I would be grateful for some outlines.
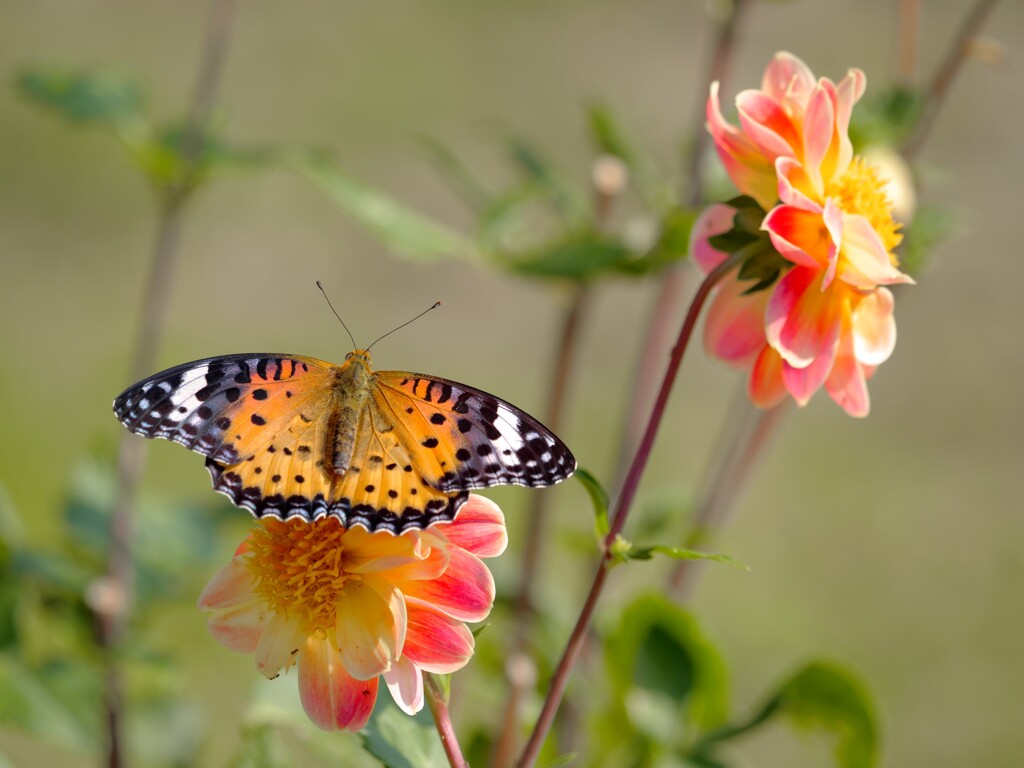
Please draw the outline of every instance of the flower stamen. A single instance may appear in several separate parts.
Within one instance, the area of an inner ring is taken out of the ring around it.
[[[880,175],[878,167],[868,163],[860,156],[854,158],[845,173],[828,185],[825,191],[826,196],[837,199],[841,209],[847,213],[864,216],[881,238],[884,245],[894,266],[898,265],[894,251],[904,236],[899,232],[900,226],[893,218],[893,204],[885,192],[886,182]]]

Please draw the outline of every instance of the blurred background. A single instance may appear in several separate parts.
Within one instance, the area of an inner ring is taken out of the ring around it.
[[[933,255],[914,288],[898,292],[898,349],[871,382],[872,412],[864,421],[850,419],[821,392],[803,411],[792,410],[713,549],[728,553],[753,569],[707,568],[690,605],[730,668],[731,698],[738,712],[754,707],[761,693],[809,657],[833,658],[860,671],[879,704],[885,766],[1019,766],[1023,749],[1024,529],[1019,483],[1024,463],[1024,363],[1017,188],[1024,173],[1023,5],[1004,1],[983,32],[1005,49],[999,64],[966,63],[918,160],[923,201],[949,206],[956,233]],[[693,138],[712,30],[701,2],[582,0],[506,3],[457,0],[286,4],[253,0],[241,6],[213,113],[216,130],[239,145],[314,145],[331,151],[345,171],[455,229],[469,230],[474,219],[433,167],[421,137],[433,137],[458,153],[479,178],[498,186],[508,180],[504,141],[522,136],[541,148],[565,176],[586,189],[592,152],[585,136],[585,104],[605,103],[669,184],[682,184],[684,149]],[[111,463],[121,431],[109,403],[130,381],[130,359],[157,222],[152,191],[115,142],[98,130],[72,130],[19,98],[14,80],[27,66],[109,67],[140,76],[154,120],[180,115],[190,97],[208,19],[208,3],[125,0],[0,0],[0,404],[0,497],[6,526],[22,541],[42,549],[76,543],[64,514],[74,487],[96,485],[97,465]],[[366,343],[440,298],[445,306],[374,348],[376,366],[434,373],[493,392],[541,414],[565,290],[458,260],[416,263],[396,258],[313,185],[285,169],[214,178],[188,208],[157,369],[209,355],[251,351],[296,353],[340,362],[350,344],[314,288],[319,278],[360,343]],[[802,57],[817,74],[839,79],[851,65],[866,71],[869,92],[891,81],[897,67],[896,3],[796,0],[754,4],[741,25],[726,104],[739,88],[755,87],[772,53],[783,48]],[[613,487],[622,421],[657,280],[620,278],[597,284],[584,326],[563,434],[583,466]],[[225,765],[235,751],[244,702],[259,680],[251,660],[222,649],[207,635],[204,616],[184,599],[144,613],[158,652],[176,658],[178,680],[203,721],[202,765]],[[704,357],[696,344],[685,362],[641,490],[640,508],[687,508],[741,384],[739,375]],[[142,495],[167,511],[154,525],[173,536],[175,508],[214,503],[201,458],[163,442],[149,446]],[[560,619],[546,636],[553,657],[560,651],[592,570],[592,552],[544,562],[538,579],[545,604]],[[826,747],[771,727],[736,744],[741,765],[773,767],[825,765]],[[0,730],[0,751],[14,766],[95,764],[93,755],[10,727]],[[208,546],[208,565],[164,563],[163,575],[193,597],[245,533],[248,517],[220,509],[228,521]],[[931,76],[969,4],[934,0],[923,5],[918,73]],[[590,506],[581,487],[569,483],[551,493],[550,555],[591,530]],[[657,583],[668,564],[639,562],[617,573],[600,618],[637,582]],[[506,512],[514,552],[522,537],[526,490],[492,492]],[[519,559],[511,552],[494,565],[499,593],[512,591]],[[500,692],[476,698],[500,718]]]

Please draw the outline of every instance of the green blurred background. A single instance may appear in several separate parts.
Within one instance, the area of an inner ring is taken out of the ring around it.
[[[872,414],[853,421],[823,395],[789,418],[716,547],[752,566],[752,572],[709,567],[694,598],[695,611],[731,667],[734,702],[741,710],[805,658],[827,655],[862,671],[881,705],[886,766],[1020,766],[1024,755],[1024,554],[1020,479],[1024,464],[1024,331],[1018,297],[1024,274],[1016,230],[1024,156],[1023,5],[1004,1],[986,29],[1010,53],[996,68],[967,63],[919,160],[925,199],[954,209],[959,233],[938,251],[916,287],[898,294],[898,349],[871,382]],[[664,173],[676,176],[698,102],[711,34],[703,6],[697,2],[582,0],[504,3],[463,0],[287,3],[253,0],[241,8],[215,110],[217,128],[236,141],[255,144],[312,143],[332,150],[346,170],[457,229],[472,221],[426,160],[418,136],[433,136],[454,148],[486,179],[504,180],[501,143],[510,134],[530,137],[584,184],[590,159],[582,107],[595,99],[608,104]],[[12,86],[16,74],[28,65],[103,66],[139,73],[148,86],[151,114],[164,119],[180,113],[190,94],[207,21],[208,3],[101,0],[0,0],[0,330],[2,341],[0,479],[31,543],[56,537],[70,481],[89,454],[110,455],[121,434],[109,402],[124,387],[156,222],[151,191],[114,142],[95,131],[73,131],[21,102]],[[283,351],[340,360],[350,345],[312,285],[319,277],[359,341],[365,343],[440,298],[446,306],[374,349],[377,366],[431,372],[495,392],[536,413],[541,412],[562,295],[557,289],[455,262],[419,266],[397,260],[307,182],[284,171],[226,176],[202,191],[186,220],[159,367],[209,355],[248,351]],[[896,58],[894,2],[799,2],[756,3],[743,24],[729,95],[756,84],[772,52],[788,48],[820,74],[838,79],[850,65],[866,70],[869,92],[892,77]],[[600,284],[586,327],[564,436],[584,466],[612,485],[622,416],[655,284],[622,280]],[[734,373],[702,357],[698,346],[686,360],[642,490],[641,504],[688,498],[702,474],[739,382]],[[251,659],[222,650],[206,634],[203,615],[187,605],[155,618],[214,729],[206,755],[219,766],[233,750],[242,700],[257,677]],[[212,492],[200,458],[164,443],[151,446],[143,487],[150,496],[204,503]],[[823,764],[827,751],[774,727],[741,743],[745,765],[773,767]],[[935,0],[924,5],[919,71],[933,72],[968,4]],[[592,567],[584,557],[543,567],[547,601],[571,618]],[[4,730],[0,747],[17,765],[89,765],[93,761]],[[591,525],[585,494],[573,484],[554,492],[555,544]],[[504,505],[514,543],[522,535],[526,491],[492,493]],[[659,564],[635,564],[608,594],[610,607],[636,577],[657,583]],[[509,555],[494,567],[500,591],[511,591],[517,562]],[[241,512],[237,537],[219,542],[225,562],[245,527]],[[199,589],[209,573],[186,573]]]

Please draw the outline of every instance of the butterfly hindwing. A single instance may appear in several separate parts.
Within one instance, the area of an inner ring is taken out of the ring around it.
[[[443,492],[465,491],[506,484],[534,487],[553,485],[570,476],[576,469],[576,460],[562,441],[538,421],[517,407],[483,391],[442,378],[406,372],[386,371],[377,373],[376,402],[382,413],[400,427],[396,431],[428,483]]]

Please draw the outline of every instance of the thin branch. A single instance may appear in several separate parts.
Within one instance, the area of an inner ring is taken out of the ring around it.
[[[451,768],[468,768],[468,763],[464,758],[452,724],[446,695],[435,675],[427,673],[424,676],[424,693],[443,747]]]
[[[215,0],[194,93],[183,134],[181,151],[183,176],[163,191],[159,224],[145,292],[142,298],[141,313],[131,369],[135,380],[151,372],[162,333],[177,256],[183,208],[192,187],[196,161],[202,150],[202,143],[221,72],[223,59],[235,15],[237,0]],[[144,460],[144,442],[124,433],[119,446],[117,488],[109,530],[110,546],[107,577],[89,592],[100,623],[100,641],[107,657],[106,700],[108,731],[108,765],[112,768],[122,768],[126,763],[123,747],[121,710],[123,705],[120,674],[115,661],[117,647],[127,626],[134,588],[134,566],[132,552],[134,508]]]
[[[691,303],[672,353],[649,419],[616,504],[604,542],[604,554],[598,567],[589,593],[552,679],[540,715],[520,760],[519,766],[532,766],[551,727],[571,671],[579,655],[596,606],[613,563],[611,546],[621,534],[644,472],[680,366],[702,308],[710,292],[720,279],[737,266],[737,257],[730,257],[708,274],[698,289]]]
[[[912,83],[916,76],[919,46],[919,37],[921,17],[921,0],[899,0],[899,4],[897,28],[897,76],[900,81],[907,84]]]
[[[535,492],[532,496],[527,521],[527,535],[523,551],[519,590],[516,601],[513,644],[509,656],[509,693],[499,737],[496,743],[492,765],[498,768],[511,764],[516,748],[520,705],[528,687],[533,685],[535,671],[522,668],[532,663],[527,654],[527,645],[534,622],[535,610],[533,595],[534,583],[541,559],[546,525],[549,495]],[[578,282],[572,286],[572,295],[563,317],[559,339],[555,347],[545,424],[556,433],[561,430],[570,374],[576,361],[581,319],[589,305],[592,292],[588,283]],[[608,228],[616,201],[625,190],[627,179],[625,166],[616,158],[604,156],[596,159],[592,167],[593,223],[595,230],[602,231]]]
[[[925,100],[920,117],[914,131],[904,145],[903,154],[909,158],[914,155],[921,149],[933,126],[955,78],[969,54],[971,42],[976,36],[998,0],[978,0],[965,19],[944,59],[937,69],[925,93]]]
[[[683,546],[692,549],[699,548],[722,527],[771,440],[776,434],[785,414],[790,408],[786,401],[771,409],[761,410],[751,407],[747,401],[747,394],[744,387],[737,396],[741,401],[731,410],[740,414],[729,431],[729,438],[723,448],[716,452],[717,458],[713,465],[698,501],[690,534]],[[684,560],[678,562],[670,578],[671,589],[679,599],[684,599],[693,588],[697,574],[702,570],[696,560]]]
[[[676,313],[689,282],[689,272],[680,264],[668,268],[660,281],[659,290],[649,322],[643,349],[637,369],[622,435],[617,466],[624,466],[640,438],[639,426],[653,396],[651,385],[656,380],[657,370],[669,343]],[[724,84],[728,81],[739,25],[751,4],[751,0],[735,0],[728,13],[719,23],[702,88],[698,88],[692,128],[693,138],[686,163],[686,183],[682,197],[686,208],[697,208],[703,201],[703,194],[707,148],[710,137],[705,128],[706,103],[711,84],[716,81]]]

